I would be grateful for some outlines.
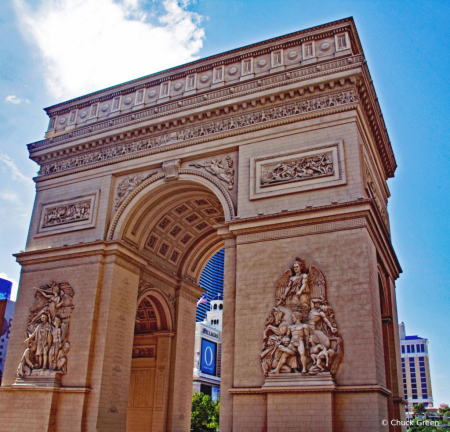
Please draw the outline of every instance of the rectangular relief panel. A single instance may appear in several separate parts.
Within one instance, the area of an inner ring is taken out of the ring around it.
[[[251,200],[318,189],[346,184],[346,177],[344,159],[344,148],[342,139],[322,144],[312,147],[250,158],[250,196]]]
[[[97,205],[99,198],[99,191],[93,193],[75,197],[62,201],[58,201],[43,203],[41,205],[40,219],[36,237],[70,231],[91,228],[95,227],[97,209]]]

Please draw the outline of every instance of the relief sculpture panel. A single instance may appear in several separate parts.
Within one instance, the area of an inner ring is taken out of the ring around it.
[[[266,319],[261,356],[261,364],[264,375],[269,377],[283,373],[298,373],[304,375],[315,375],[325,373],[335,375],[343,356],[343,341],[339,333],[333,310],[328,304],[326,292],[326,280],[320,269],[313,265],[306,271],[304,263],[300,258],[296,256],[292,270],[287,270],[279,279],[275,288],[275,305]]]
[[[18,366],[17,375],[19,382],[31,378],[38,378],[32,382],[38,384],[40,379],[53,379],[56,383],[59,379],[59,375],[67,373],[67,355],[70,349],[70,344],[68,340],[69,326],[71,314],[74,307],[72,303],[74,292],[71,286],[67,283],[57,283],[52,281],[47,285],[36,288],[35,300],[30,310],[25,342],[27,347]]]

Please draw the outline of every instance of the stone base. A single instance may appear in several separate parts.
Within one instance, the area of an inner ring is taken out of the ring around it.
[[[288,387],[289,388],[300,388],[317,386],[334,388],[336,386],[334,378],[330,372],[323,372],[316,375],[303,374],[297,373],[282,373],[274,375],[270,375],[265,379],[265,383],[262,387],[263,389],[272,388]]]
[[[60,388],[60,382],[61,372],[57,372],[46,370],[38,369],[40,370],[33,370],[29,376],[24,376],[21,378],[17,378],[15,382],[12,386],[15,387],[19,387],[23,388],[28,387],[45,387]]]

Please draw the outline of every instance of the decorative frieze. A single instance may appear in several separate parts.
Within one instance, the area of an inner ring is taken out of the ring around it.
[[[34,289],[36,290],[34,303],[30,309],[26,334],[27,336],[24,342],[27,346],[17,369],[17,385],[31,383],[37,385],[59,385],[59,375],[67,373],[67,355],[70,349],[70,344],[68,340],[69,326],[71,314],[74,307],[72,303],[74,291],[68,283],[57,283],[52,281],[48,284]]]
[[[99,196],[99,192],[74,198],[67,200],[41,204],[41,215],[37,232],[37,236],[66,231],[90,228],[95,226],[95,221],[96,205]]]
[[[266,382],[272,377],[282,373],[300,372],[302,375],[335,374],[343,356],[343,341],[339,334],[333,310],[329,305],[327,300],[325,275],[315,266],[311,266],[307,272],[304,263],[300,258],[296,257],[292,269],[287,270],[279,279],[275,288],[275,305],[265,321],[265,326],[261,356],[261,363],[263,374],[267,377]]]
[[[133,347],[132,358],[155,358],[156,356],[156,347],[155,345],[152,345],[148,346],[135,346]]]
[[[251,158],[250,165],[251,172],[250,179],[250,199],[259,199],[284,194],[311,190],[319,188],[342,185],[346,183],[346,179],[344,159],[344,148],[342,140],[303,149],[301,151],[297,149],[292,151],[260,156]]]
[[[99,151],[88,152],[83,155],[63,159],[47,164],[42,165],[38,175],[45,175],[60,172],[87,165],[143,151],[157,147],[163,146],[211,135],[219,134],[228,131],[284,118],[351,104],[358,102],[357,89],[351,88],[346,90],[330,93],[323,96],[312,97],[270,108],[258,110],[250,113],[233,116],[215,121],[182,128],[170,133],[164,133],[136,141],[112,146]]]

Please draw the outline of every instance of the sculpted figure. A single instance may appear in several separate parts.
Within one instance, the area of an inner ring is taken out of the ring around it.
[[[52,333],[52,345],[49,352],[50,368],[52,369],[56,369],[56,364],[59,351],[62,347],[62,339],[61,320],[59,317],[55,317],[54,323],[54,327]]]
[[[275,290],[275,306],[265,321],[261,358],[261,364],[263,372],[266,377],[283,372],[294,371],[301,363],[301,373],[313,375],[320,373],[328,373],[335,374],[343,355],[343,341],[338,332],[333,310],[327,302],[325,277],[319,268],[313,265],[306,272],[304,262],[296,256],[293,269],[285,272],[277,282]],[[327,169],[327,160],[319,156],[315,162],[317,166]]]
[[[212,158],[211,160],[207,160],[204,164],[193,164],[189,165],[198,168],[203,168],[212,175],[217,176],[221,180],[228,183],[228,189],[232,190],[234,186],[234,167],[233,169],[234,162],[230,156],[227,156],[221,159],[217,158]],[[232,127],[230,124],[230,128]]]
[[[52,343],[52,328],[48,321],[48,314],[42,314],[41,319],[41,324],[38,325],[35,330],[25,341],[26,344],[34,340],[36,343],[36,351],[35,355],[37,360],[35,367],[37,369],[41,369],[46,370],[48,366],[48,354],[50,347]]]
[[[308,325],[302,323],[302,314],[299,312],[294,312],[293,315],[294,320],[294,324],[289,326],[287,336],[291,337],[290,343],[294,346],[300,357],[302,366],[302,373],[307,373],[307,365],[306,348],[308,343],[309,335],[310,330]]]
[[[70,349],[70,345],[69,342],[65,342],[58,354],[56,362],[56,369],[62,373],[66,373],[67,371],[67,357],[66,357]]]
[[[290,338],[286,336],[282,338],[281,342],[276,349],[274,355],[272,363],[272,368],[276,368],[273,371],[269,372],[269,375],[273,374],[277,374],[281,372],[287,373],[298,367],[298,364],[295,349],[290,343]]]
[[[26,375],[30,375],[32,370],[36,367],[35,359],[35,355],[37,347],[35,340],[28,342],[28,347],[25,351],[19,364],[17,371],[17,376],[21,378]]]

